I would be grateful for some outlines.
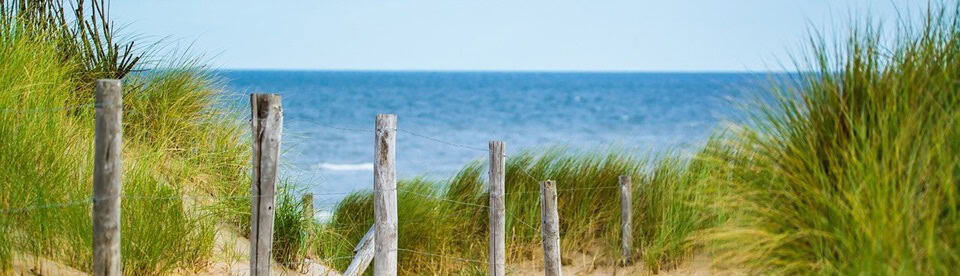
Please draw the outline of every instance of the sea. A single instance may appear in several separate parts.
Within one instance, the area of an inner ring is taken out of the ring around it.
[[[227,93],[223,104],[249,118],[249,93],[276,93],[282,95],[284,119],[281,177],[294,185],[298,193],[313,192],[318,210],[330,209],[349,192],[372,189],[375,116],[381,113],[397,114],[398,122],[396,157],[398,179],[421,177],[437,180],[449,178],[470,162],[486,160],[488,140],[506,141],[507,155],[559,145],[574,150],[620,150],[643,154],[653,154],[668,151],[690,154],[712,134],[725,125],[743,120],[740,104],[765,93],[772,82],[769,73],[674,73],[512,72],[292,71],[224,70],[214,72],[225,81]]]

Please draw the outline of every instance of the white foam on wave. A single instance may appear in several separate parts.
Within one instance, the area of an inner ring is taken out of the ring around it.
[[[316,166],[321,170],[338,171],[373,171],[373,163],[344,164],[330,163],[321,163]]]
[[[324,210],[320,210],[322,211],[317,211],[315,214],[314,219],[320,222],[328,222],[332,217],[333,213],[332,211]]]

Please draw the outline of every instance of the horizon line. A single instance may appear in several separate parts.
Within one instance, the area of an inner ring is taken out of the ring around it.
[[[628,74],[633,73],[660,73],[683,74],[703,74],[707,73],[722,74],[771,74],[800,73],[803,71],[769,70],[590,70],[558,69],[522,69],[518,70],[482,69],[369,69],[347,68],[340,69],[336,68],[256,68],[242,67],[240,68],[208,68],[214,71],[262,71],[285,72],[381,72],[442,73],[609,73],[613,74],[622,73]]]

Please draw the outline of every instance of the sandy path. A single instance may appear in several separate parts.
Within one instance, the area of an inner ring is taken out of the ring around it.
[[[677,268],[667,271],[662,271],[658,274],[654,274],[646,269],[642,263],[636,263],[626,266],[615,266],[586,254],[577,254],[565,260],[565,264],[562,268],[564,274],[567,275],[611,276],[616,275],[728,275],[732,273],[721,272],[711,268],[711,262],[708,256],[702,255],[697,255],[691,260]],[[531,261],[512,266],[508,266],[508,275],[543,275],[543,266],[542,261]]]
[[[250,246],[250,241],[240,235],[230,227],[225,225],[218,225],[214,246],[214,263],[200,273],[185,273],[180,275],[249,275],[249,257],[248,253]],[[281,266],[274,262],[272,266],[273,275],[284,275],[339,276],[340,273],[308,258],[302,268],[298,270],[294,270]]]
[[[68,266],[57,263],[48,259],[31,255],[30,254],[14,253],[12,261],[12,269],[8,271],[4,271],[0,274],[5,275],[89,275],[85,273]]]
[[[184,271],[175,271],[168,275],[249,275],[249,267],[248,254],[250,242],[226,225],[218,225],[216,234],[212,259],[212,264],[200,272]],[[89,274],[44,258],[25,254],[14,254],[12,270],[0,271],[0,275],[18,275],[29,276],[52,275],[89,275]],[[274,264],[272,268],[273,275],[282,275],[339,276],[340,274],[324,265],[308,259],[300,270],[293,270]]]

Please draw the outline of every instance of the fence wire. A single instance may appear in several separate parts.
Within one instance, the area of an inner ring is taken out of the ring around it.
[[[212,196],[185,195],[163,196],[136,194],[125,194],[118,197],[122,199],[152,201],[200,199],[253,199],[271,197],[268,195],[224,196]],[[18,213],[27,212],[35,210],[55,208],[65,208],[80,205],[91,204],[106,199],[106,197],[98,198],[94,197],[84,199],[67,201],[55,203],[33,205],[21,207],[0,209],[0,213]],[[346,195],[351,193],[345,192],[341,193],[312,193],[316,196],[331,195]],[[321,207],[331,207],[331,209],[321,209],[314,205],[314,210],[319,211],[332,211],[336,205],[320,206]]]
[[[94,103],[88,104],[70,105],[60,106],[38,107],[15,108],[9,107],[0,108],[0,114],[7,113],[49,113],[63,111],[72,111],[88,109],[92,108],[96,108],[111,107],[107,105],[98,104]],[[130,109],[132,110],[124,110],[123,113],[126,114],[136,114],[141,113],[136,110]],[[123,108],[123,105],[118,107]]]
[[[121,198],[129,200],[174,200],[197,199],[254,199],[268,195],[245,195],[239,196],[201,195],[189,195],[161,196],[141,194],[122,194]],[[65,208],[82,205],[92,204],[101,199],[91,197],[85,199],[15,208],[0,209],[0,214],[20,213],[43,209],[56,208]],[[430,141],[450,147],[478,152],[490,152],[485,148],[475,147],[423,134],[403,128],[396,128],[395,131]],[[472,259],[404,248],[398,248],[397,251],[461,262],[481,264],[489,264],[487,260]],[[42,108],[28,108],[24,109],[8,108],[0,108],[0,113],[11,112],[52,112],[93,107],[97,108],[104,107],[96,104],[85,104],[83,105]],[[414,190],[397,188],[397,191],[429,199],[477,208],[489,209],[489,206],[468,202],[454,200],[430,194],[425,194]],[[342,127],[312,122],[305,122],[310,125],[333,130],[368,133],[375,133],[375,129],[367,129]],[[361,223],[348,223],[330,222],[325,229],[342,229],[350,227],[374,227],[373,222]],[[510,213],[505,213],[508,218],[522,226],[534,231],[540,231],[540,227],[536,227],[526,222],[521,217]],[[571,191],[614,189],[620,187],[617,185],[592,187],[557,189],[557,193]],[[365,189],[346,192],[316,193],[310,193],[314,196],[340,196],[352,194],[361,191],[372,191]],[[523,176],[537,183],[544,181],[531,175],[525,168],[509,172],[518,172]],[[354,258],[355,256],[322,257],[321,261],[329,261]],[[337,204],[318,208],[314,205],[314,211],[335,211]],[[330,185],[329,180],[322,173],[314,172],[320,179],[320,185]],[[277,263],[289,267],[294,265],[301,266],[306,262],[296,262],[292,263]],[[512,194],[540,193],[540,191],[530,191],[526,192],[504,192],[505,195]],[[327,199],[329,200],[343,200],[342,199]],[[510,157],[504,153],[505,158]],[[133,111],[124,111],[128,113]]]
[[[42,209],[57,208],[64,208],[81,205],[90,204],[93,202],[92,197],[91,199],[79,200],[65,202],[53,204],[45,205],[38,205],[16,208],[0,209],[0,213],[5,214],[17,213],[21,213],[33,211]]]
[[[397,128],[396,131],[410,134],[417,137],[423,138],[429,140],[446,145],[465,149],[470,150],[484,152],[488,152],[488,149],[479,148],[460,144],[456,143],[425,135],[414,132],[409,130]]]
[[[474,207],[485,208],[489,208],[489,207],[485,205],[481,205],[467,202],[452,200],[431,195],[425,194],[420,193],[409,190],[401,189],[399,189],[400,191],[418,196],[451,203]]]
[[[408,252],[421,255],[444,258],[457,261],[465,262],[469,262],[483,264],[488,264],[489,262],[485,260],[470,259],[453,256],[439,254],[420,251],[409,249],[402,248],[398,248],[397,251]]]

